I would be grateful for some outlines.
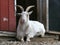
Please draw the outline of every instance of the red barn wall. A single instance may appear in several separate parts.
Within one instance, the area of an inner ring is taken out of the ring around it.
[[[16,18],[14,14],[14,0],[0,0],[0,31],[16,31]]]

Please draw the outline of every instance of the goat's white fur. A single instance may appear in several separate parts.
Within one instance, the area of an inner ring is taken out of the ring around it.
[[[30,41],[30,38],[34,38],[32,37],[40,35],[43,37],[45,33],[45,29],[43,24],[37,21],[33,21],[29,20],[29,18],[28,16],[28,19],[27,17],[28,21],[23,24],[24,25],[20,24],[20,18],[19,21],[17,29],[17,38],[22,41],[24,41],[23,37],[24,39],[24,36],[27,36],[27,41]],[[26,13],[30,14],[33,12],[31,11],[32,12],[23,11],[22,14],[23,16],[24,14],[23,13],[28,14]],[[31,6],[29,7],[34,7],[32,6]],[[26,16],[27,15],[25,15],[25,16]]]

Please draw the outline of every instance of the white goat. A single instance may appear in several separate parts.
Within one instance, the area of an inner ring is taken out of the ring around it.
[[[40,35],[43,37],[45,33],[45,29],[43,24],[37,21],[33,21],[29,20],[29,15],[34,11],[28,12],[30,8],[34,7],[35,6],[31,6],[27,7],[26,11],[24,11],[23,7],[19,5],[17,5],[22,11],[22,13],[18,13],[18,15],[22,15],[21,16],[18,23],[17,32],[17,38],[22,41],[24,41],[24,36],[26,36],[28,38],[25,40],[30,41],[30,38],[34,38],[32,37]]]

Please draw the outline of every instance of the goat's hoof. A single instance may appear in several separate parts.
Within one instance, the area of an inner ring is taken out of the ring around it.
[[[21,40],[21,42],[24,42],[24,40]]]
[[[23,38],[22,40],[21,38],[21,42],[24,42]]]
[[[41,35],[41,37],[44,37],[44,35]]]
[[[27,38],[27,42],[30,42],[32,40],[28,39]]]
[[[30,40],[27,40],[27,42],[30,42]]]

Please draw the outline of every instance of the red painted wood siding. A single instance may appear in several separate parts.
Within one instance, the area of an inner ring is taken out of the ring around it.
[[[4,18],[8,18],[8,0],[0,0],[0,4],[1,10],[0,8],[1,14],[0,13],[1,18],[0,16],[1,20],[1,30],[8,30],[8,21],[4,21]]]
[[[11,31],[15,31],[16,29],[16,16],[14,14],[14,0],[9,0],[9,30]]]
[[[14,0],[0,0],[0,31],[16,31],[16,18],[14,14]]]

